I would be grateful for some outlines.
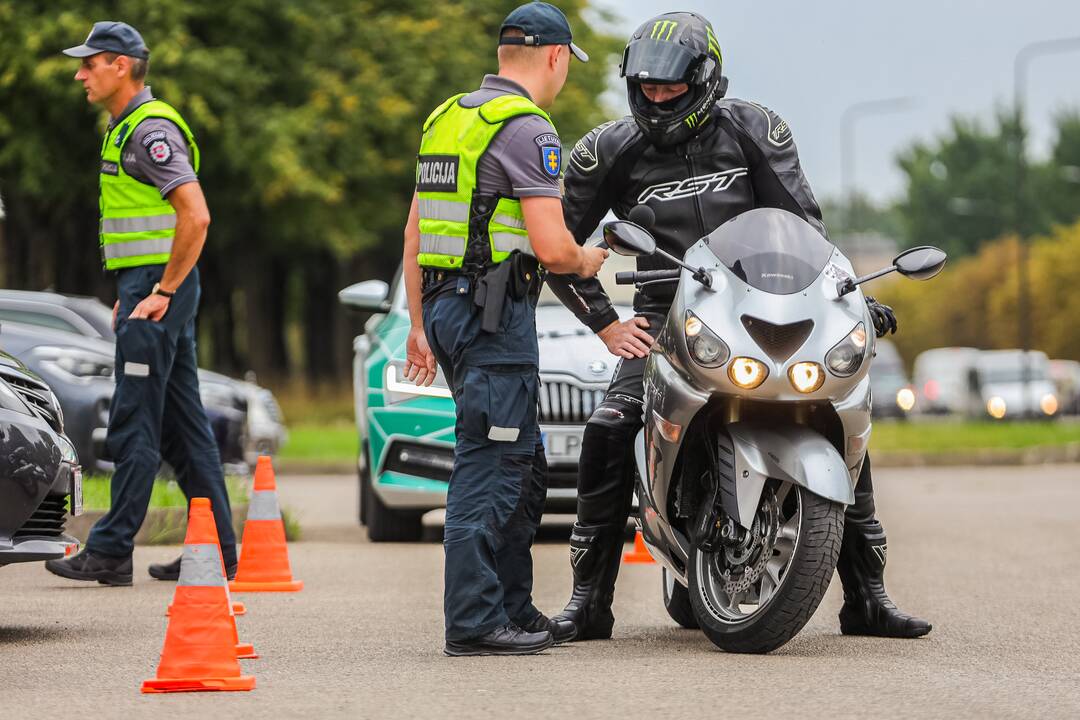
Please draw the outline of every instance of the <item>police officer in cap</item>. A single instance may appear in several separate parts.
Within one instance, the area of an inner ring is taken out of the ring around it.
[[[437,107],[425,121],[418,159],[416,191],[405,231],[404,270],[412,328],[408,334],[406,376],[420,385],[430,385],[440,367],[455,398],[457,410],[455,460],[448,488],[445,525],[445,653],[450,656],[537,653],[568,634],[569,624],[555,625],[533,605],[531,546],[546,494],[546,465],[538,429],[538,355],[534,308],[539,291],[538,262],[549,270],[592,278],[606,258],[607,250],[579,247],[564,225],[560,200],[561,142],[545,109],[551,105],[565,83],[572,55],[585,62],[588,56],[572,43],[572,33],[564,13],[548,3],[533,2],[512,11],[499,30],[499,74],[486,76],[478,90],[453,96]]]
[[[195,320],[200,291],[197,264],[211,218],[196,174],[200,163],[199,150],[189,125],[173,107],[153,97],[145,83],[150,53],[139,32],[123,22],[96,22],[85,43],[63,52],[82,61],[74,78],[84,85],[88,101],[106,109],[111,117],[102,145],[100,165],[100,245],[105,269],[115,272],[119,297],[113,309],[116,338],[115,391],[111,403],[106,446],[115,463],[109,512],[95,524],[81,553],[68,559],[46,562],[47,569],[63,577],[112,585],[131,585],[133,540],[143,521],[162,458],[175,470],[178,483],[187,496],[211,499],[223,556],[230,577],[236,572],[235,536],[217,447],[200,399],[196,365]],[[180,559],[169,564],[150,566],[150,575],[160,579],[178,579]]]
[[[757,207],[781,208],[798,215],[826,235],[820,209],[803,174],[789,126],[777,114],[754,102],[724,97],[727,83],[721,74],[722,56],[713,28],[704,18],[692,13],[671,11],[647,21],[634,32],[624,52],[621,73],[626,78],[631,116],[598,126],[573,147],[565,177],[565,220],[579,242],[585,242],[608,211],[625,220],[639,203],[648,206],[655,218],[652,230],[660,247],[679,258],[703,236],[737,215]],[[570,539],[574,587],[566,609],[552,620],[573,622],[576,639],[609,638],[615,621],[611,609],[624,532],[633,494],[634,439],[642,426],[645,358],[669,311],[675,288],[670,283],[642,289],[635,297],[636,316],[621,323],[599,280],[549,275],[548,282],[561,300],[622,359],[603,401],[586,424],[580,459],[578,489],[578,519]],[[848,508],[838,569],[845,591],[840,623],[842,633],[915,638],[931,631],[930,623],[899,611],[886,594],[883,581],[886,552],[885,534],[875,514],[870,461],[865,459],[855,491],[855,504]],[[895,331],[897,323],[890,308],[866,298],[878,336]],[[660,257],[639,258],[639,270],[674,267]]]

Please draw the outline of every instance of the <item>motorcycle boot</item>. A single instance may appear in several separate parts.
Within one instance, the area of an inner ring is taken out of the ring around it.
[[[887,556],[887,542],[883,528],[877,520],[862,523],[849,521],[845,525],[841,551],[837,566],[844,590],[844,603],[839,614],[841,632],[846,635],[865,635],[896,638],[916,638],[931,632],[932,626],[929,622],[900,611],[886,593],[883,579]]]
[[[570,541],[570,549],[574,583],[571,597],[563,611],[552,618],[555,623],[570,622],[574,628],[570,640],[607,639],[611,637],[614,621],[612,610],[615,582],[618,574],[623,544],[625,523],[587,526],[575,522]]]

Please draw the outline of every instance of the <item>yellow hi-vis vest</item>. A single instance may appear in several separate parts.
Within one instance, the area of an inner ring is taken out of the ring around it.
[[[514,197],[482,198],[476,193],[478,163],[506,122],[515,117],[530,114],[540,115],[550,122],[549,116],[526,97],[513,94],[499,96],[477,107],[463,107],[459,101],[465,94],[460,94],[446,100],[425,121],[417,167],[417,186],[419,210],[420,248],[417,260],[420,266],[445,269],[478,268],[502,262],[515,250],[534,256],[527,233],[520,201]]]
[[[121,159],[124,147],[138,125],[147,118],[157,117],[169,120],[178,126],[187,140],[193,169],[199,171],[199,151],[190,128],[176,110],[160,100],[151,100],[139,106],[127,117],[106,133],[101,149],[100,194],[100,242],[103,260],[107,270],[168,263],[175,234],[176,214],[171,204],[163,198],[155,186],[135,179],[124,171]]]

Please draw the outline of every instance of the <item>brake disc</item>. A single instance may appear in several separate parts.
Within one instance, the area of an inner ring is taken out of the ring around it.
[[[728,597],[732,597],[751,588],[761,577],[770,558],[779,528],[779,514],[774,493],[770,492],[764,499],[751,529],[751,541],[746,548],[730,548],[725,551],[725,558],[729,564],[720,574],[724,584],[724,590]],[[744,565],[755,554],[755,550],[759,550],[756,561],[749,565]],[[733,569],[737,570],[739,565],[743,565],[741,573],[734,577]]]

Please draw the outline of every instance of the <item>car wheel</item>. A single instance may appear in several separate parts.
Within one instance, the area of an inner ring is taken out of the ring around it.
[[[360,524],[367,526],[369,539],[373,542],[405,542],[421,540],[423,534],[422,511],[402,511],[387,507],[380,499],[372,487],[370,464],[367,460],[366,448],[363,448],[364,456],[358,464],[360,491]]]

